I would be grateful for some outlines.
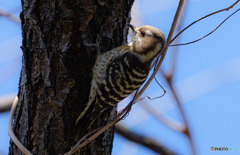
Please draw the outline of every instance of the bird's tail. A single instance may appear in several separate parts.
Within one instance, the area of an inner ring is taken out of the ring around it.
[[[79,116],[76,121],[75,125],[81,128],[89,128],[100,115],[102,109],[101,108],[100,106],[99,108],[99,104],[95,103],[98,101],[95,99],[91,100],[90,101],[83,111]]]
[[[86,113],[87,115],[87,112],[91,106],[92,104],[93,106],[93,101],[92,101],[88,102],[88,103],[84,110],[83,109],[83,113],[82,111],[81,113],[78,117],[75,124],[76,126],[78,123],[82,118]]]

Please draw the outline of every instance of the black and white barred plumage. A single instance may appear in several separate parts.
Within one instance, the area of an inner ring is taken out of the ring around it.
[[[90,114],[97,117],[101,112],[107,108],[115,105],[141,86],[146,79],[150,70],[151,63],[156,56],[160,54],[164,45],[165,40],[164,35],[160,30],[154,27],[150,26],[144,26],[136,28],[131,25],[130,24],[130,28],[134,31],[134,37],[133,42],[129,43],[130,44],[120,46],[100,55],[99,55],[93,68],[93,78],[92,80],[89,101],[86,107],[77,119],[76,123],[87,113],[91,110]]]

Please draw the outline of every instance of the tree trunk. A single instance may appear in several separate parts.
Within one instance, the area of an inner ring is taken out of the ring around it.
[[[15,113],[14,132],[27,149],[34,154],[63,154],[71,149],[74,144],[90,130],[76,127],[75,122],[78,116],[87,104],[91,83],[93,65],[96,59],[97,51],[95,47],[87,46],[89,44],[95,44],[99,35],[100,52],[105,52],[126,42],[128,28],[128,24],[130,20],[130,10],[132,6],[133,0],[121,0],[117,1],[111,0],[68,0],[64,1],[58,0],[22,0],[22,11],[21,15],[23,40],[22,45],[23,56],[21,77],[19,87],[19,101],[17,109]],[[80,154],[111,154],[114,131],[114,127],[111,127],[94,141],[81,150]],[[97,122],[99,123],[93,125],[95,128],[105,124],[111,120],[116,114],[116,107],[106,111]],[[10,154],[21,154],[20,150],[11,142],[10,150]]]

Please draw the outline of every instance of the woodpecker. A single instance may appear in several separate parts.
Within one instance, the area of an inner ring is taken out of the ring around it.
[[[164,33],[155,27],[146,25],[141,27],[135,27],[129,23],[129,26],[133,31],[134,34],[133,41],[128,44],[120,46],[98,56],[93,69],[93,76],[91,84],[91,88],[89,97],[89,101],[87,105],[76,120],[76,124],[82,119],[85,114],[92,115],[93,120],[90,121],[92,122],[98,117],[100,113],[107,109],[109,107],[115,106],[118,102],[122,100],[136,90],[143,84],[147,77],[149,73],[153,59],[158,55],[161,55],[165,42],[165,38]],[[89,127],[92,123],[88,123]]]

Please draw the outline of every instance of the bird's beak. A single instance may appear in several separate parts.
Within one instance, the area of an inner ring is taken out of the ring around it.
[[[135,33],[135,29],[136,27],[131,24],[129,24],[129,26]]]

